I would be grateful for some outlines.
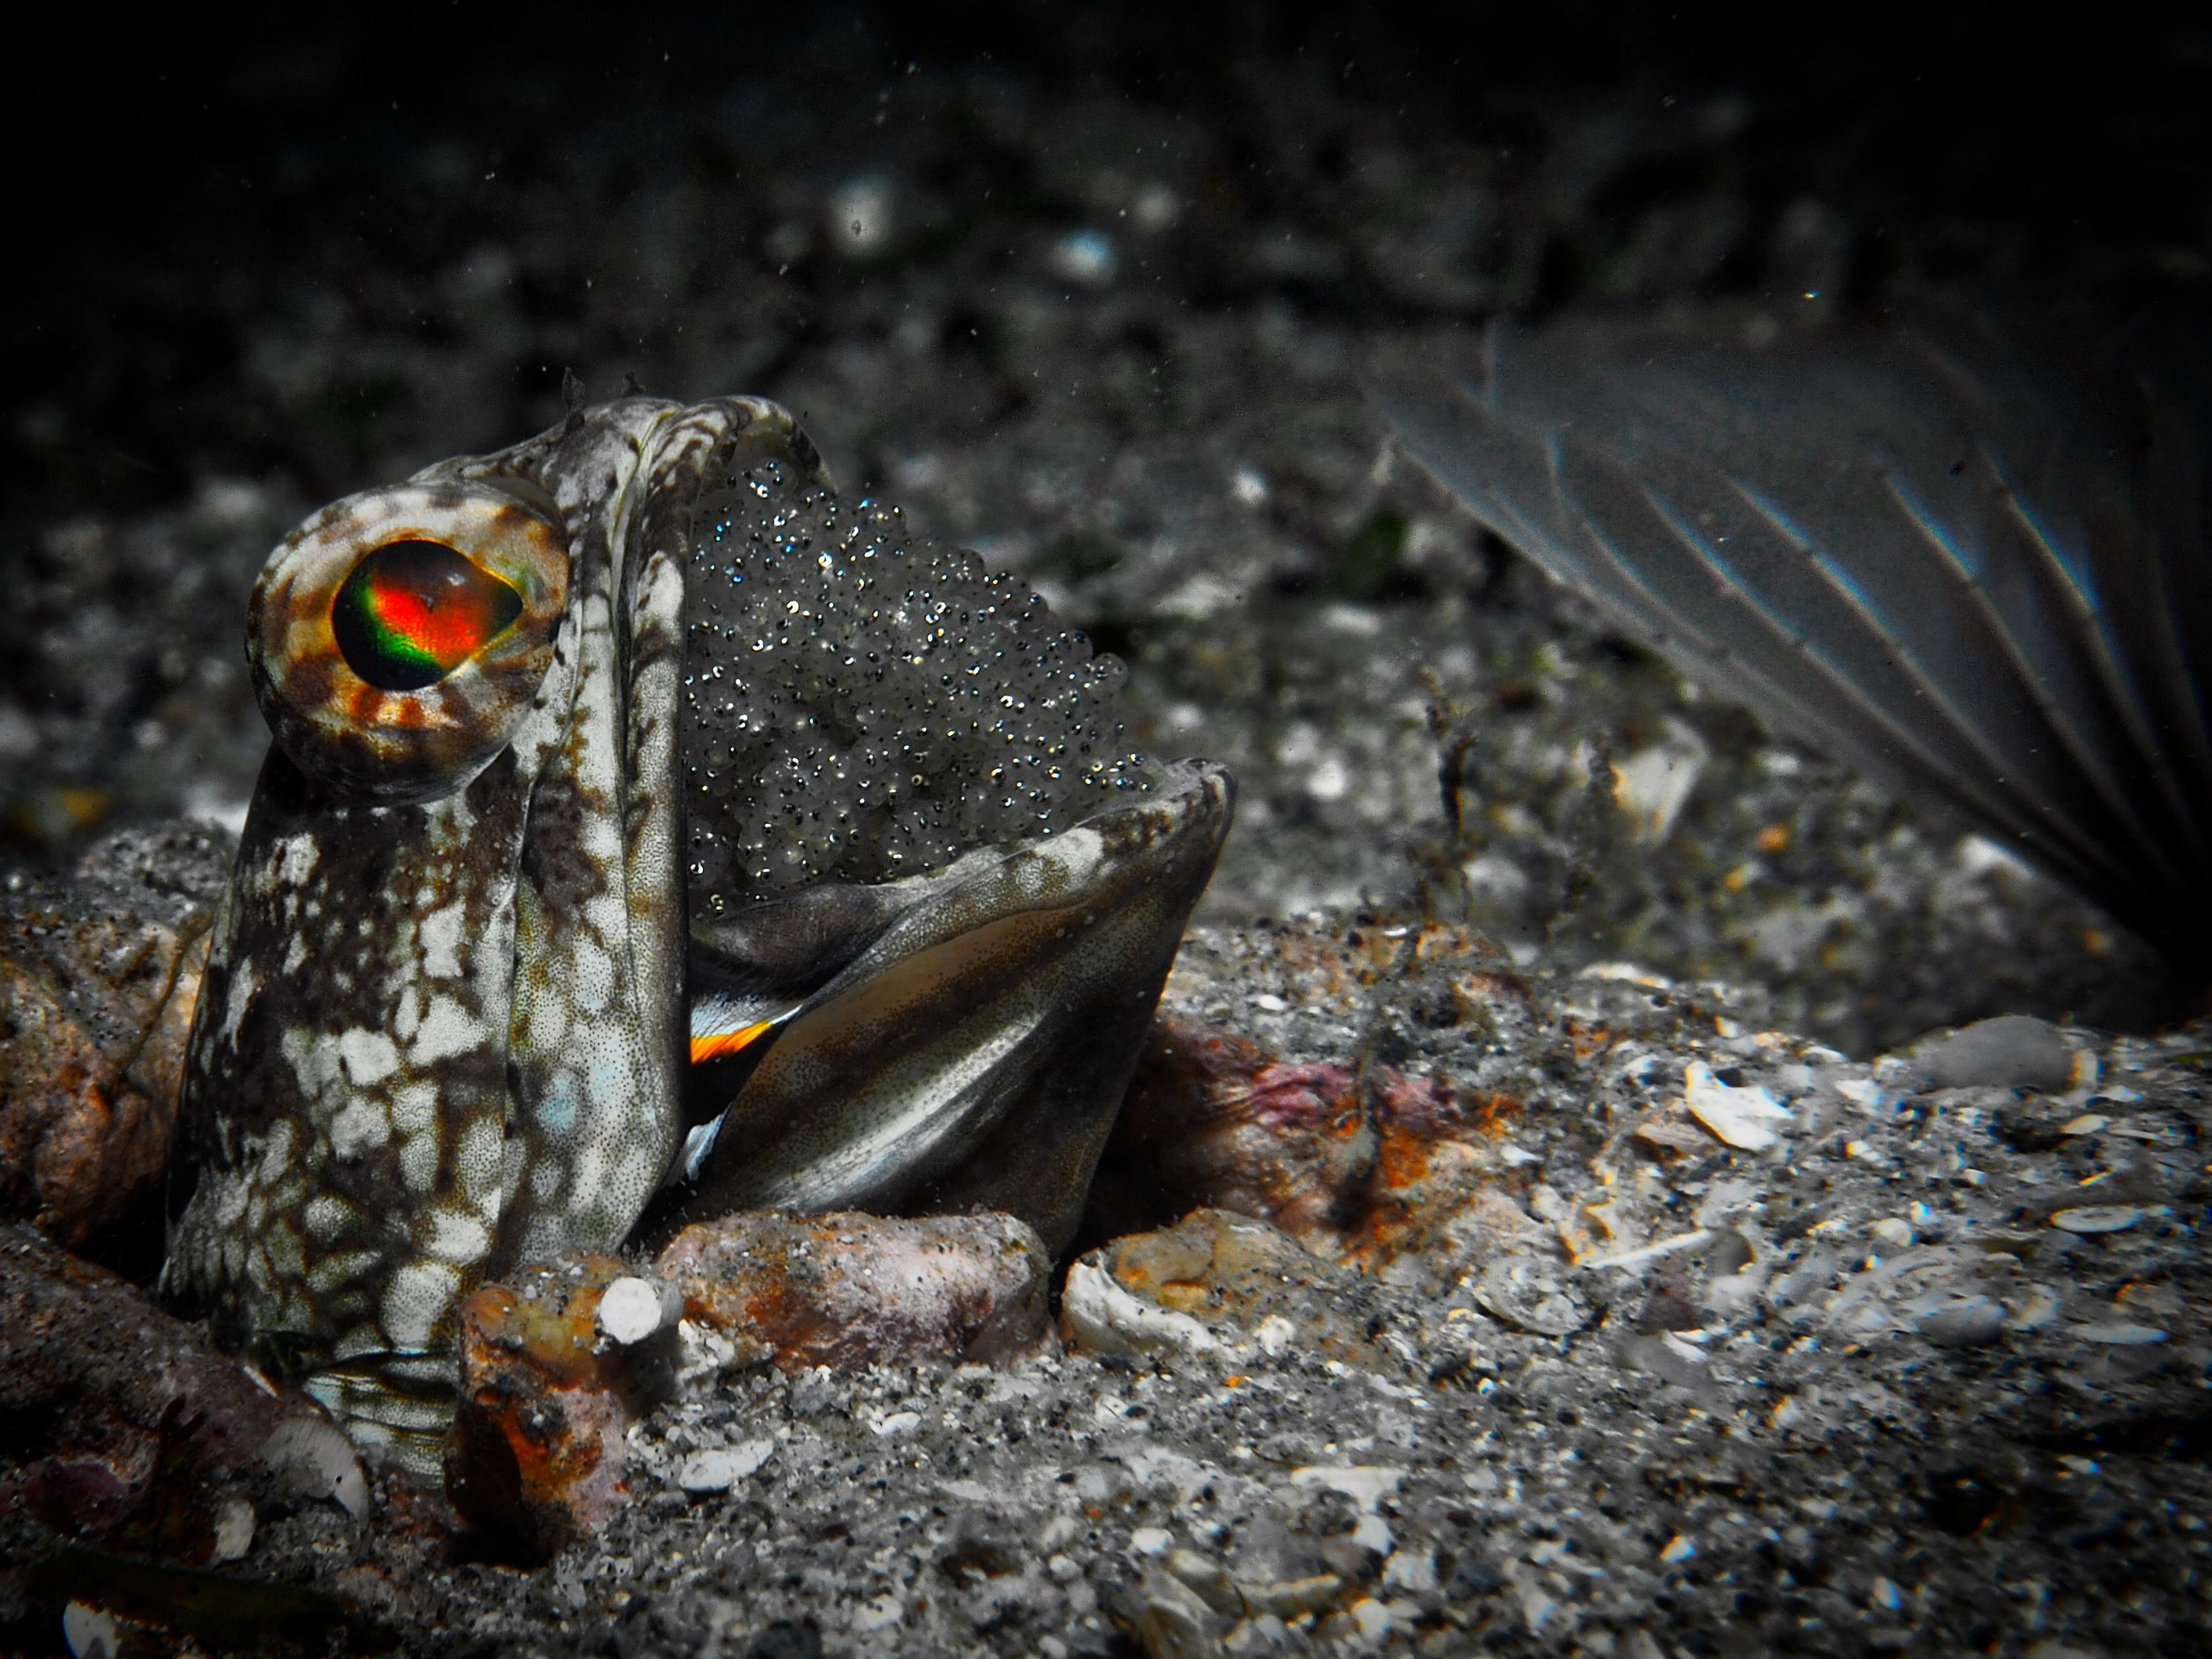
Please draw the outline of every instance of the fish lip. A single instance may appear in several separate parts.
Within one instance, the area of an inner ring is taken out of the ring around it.
[[[1018,1121],[1050,1096],[1078,1141],[1110,1128],[1141,1032],[1232,823],[1236,781],[1219,763],[1193,759],[1159,766],[1155,787],[1139,799],[1114,802],[1064,830],[1005,848],[976,850],[932,877],[908,878],[926,890],[842,968],[789,1013],[720,1115],[691,1128],[647,1234],[658,1237],[693,1217],[736,1208],[939,1207],[927,1194],[962,1180],[962,1166],[978,1145],[1018,1133]],[[1094,1153],[1041,1179],[1040,1215],[1052,1220],[1086,1191]],[[1073,1083],[1063,1074],[1095,1050],[1097,1077]]]

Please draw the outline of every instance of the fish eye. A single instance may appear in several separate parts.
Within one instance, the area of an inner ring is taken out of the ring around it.
[[[385,544],[362,557],[340,587],[332,605],[331,624],[337,644],[348,665],[367,684],[386,691],[414,691],[435,684],[513,623],[523,610],[522,598],[514,587],[441,543],[410,538]]]
[[[249,604],[247,650],[257,695],[280,749],[300,770],[331,789],[379,803],[429,800],[464,787],[511,741],[553,659],[553,640],[566,605],[569,568],[568,537],[551,501],[520,482],[508,488],[492,479],[448,479],[367,492],[334,504],[307,520],[269,558]]]

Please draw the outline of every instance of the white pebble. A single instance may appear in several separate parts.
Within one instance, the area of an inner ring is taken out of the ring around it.
[[[633,1345],[653,1334],[662,1325],[664,1310],[659,1285],[641,1277],[626,1276],[613,1280],[601,1295],[597,1316],[599,1329],[613,1341],[624,1346]]]
[[[678,1486],[687,1493],[702,1494],[726,1490],[757,1472],[774,1454],[774,1441],[759,1437],[732,1447],[713,1449],[695,1453],[684,1462],[678,1474]]]

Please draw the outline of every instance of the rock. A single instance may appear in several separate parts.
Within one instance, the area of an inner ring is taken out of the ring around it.
[[[650,1398],[653,1370],[634,1348],[604,1339],[599,1325],[601,1300],[611,1288],[635,1280],[618,1258],[596,1254],[523,1268],[509,1283],[486,1285],[464,1298],[458,1310],[460,1372],[456,1418],[446,1449],[447,1492],[462,1517],[522,1557],[543,1559],[601,1524],[624,1500],[628,1431]]]
[[[1915,1324],[1923,1338],[1939,1347],[1964,1348],[1983,1346],[1996,1340],[2002,1332],[2007,1313],[2002,1304],[1987,1297],[1976,1295],[1949,1302],[1919,1314]]]
[[[2050,1023],[2026,1015],[2007,1015],[1983,1020],[1944,1035],[1920,1040],[1906,1050],[1909,1059],[1939,1088],[1985,1086],[2026,1088],[2054,1094],[2071,1085],[2075,1056]]]
[[[680,1291],[684,1321],[729,1340],[734,1362],[770,1363],[787,1371],[923,1361],[1000,1364],[1035,1352],[1053,1340],[1048,1310],[1050,1257],[1031,1228],[999,1213],[897,1218],[843,1212],[802,1217],[774,1212],[744,1212],[686,1228],[660,1253],[655,1271]]]
[[[1283,1064],[1258,1044],[1234,1032],[1160,1019],[1152,1030],[1102,1168],[1109,1184],[1121,1170],[1132,1170],[1147,1196],[1175,1214],[1203,1204],[1261,1218],[1294,1237],[1340,1234],[1349,1218],[1347,1209],[1366,1185],[1379,1149],[1379,1137],[1355,1091],[1353,1072],[1340,1064]]]
[[[0,924],[0,1218],[27,1219],[47,1235],[72,1248],[139,1217],[154,1217],[167,1157],[185,1048],[228,854],[217,839],[187,827],[113,835],[92,849],[68,878],[9,901]]]
[[[1200,1209],[1170,1229],[1125,1237],[1081,1258],[1070,1270],[1061,1311],[1062,1335],[1076,1352],[1123,1355],[1222,1350],[1279,1353],[1290,1348],[1372,1367],[1379,1358],[1358,1315],[1359,1275],[1316,1257],[1281,1230],[1256,1219],[1216,1209]]]
[[[17,1504],[50,1531],[198,1564],[248,1548],[261,1501],[336,1500],[358,1518],[368,1511],[368,1487],[353,1450],[316,1401],[211,1350],[201,1332],[161,1312],[145,1294],[106,1270],[73,1258],[24,1227],[0,1224],[0,1509]]]
[[[1431,1247],[1438,1225],[1474,1198],[1498,1167],[1491,1149],[1519,1104],[1499,1094],[1464,1102],[1438,1081],[1376,1065],[1365,1073],[1336,1062],[1284,1062],[1244,1036],[1167,1018],[1157,1020],[1103,1166],[1091,1216],[1103,1231],[1139,1231],[1195,1207],[1213,1207],[1264,1220],[1314,1249],[1370,1271]]]

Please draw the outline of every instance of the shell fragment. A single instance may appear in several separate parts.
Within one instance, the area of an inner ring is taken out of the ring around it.
[[[1722,1082],[1703,1061],[1691,1061],[1685,1070],[1685,1103],[1692,1116],[1722,1142],[1741,1151],[1759,1152],[1773,1145],[1778,1138],[1773,1124],[1790,1122],[1792,1115],[1760,1085],[1732,1086]]]

